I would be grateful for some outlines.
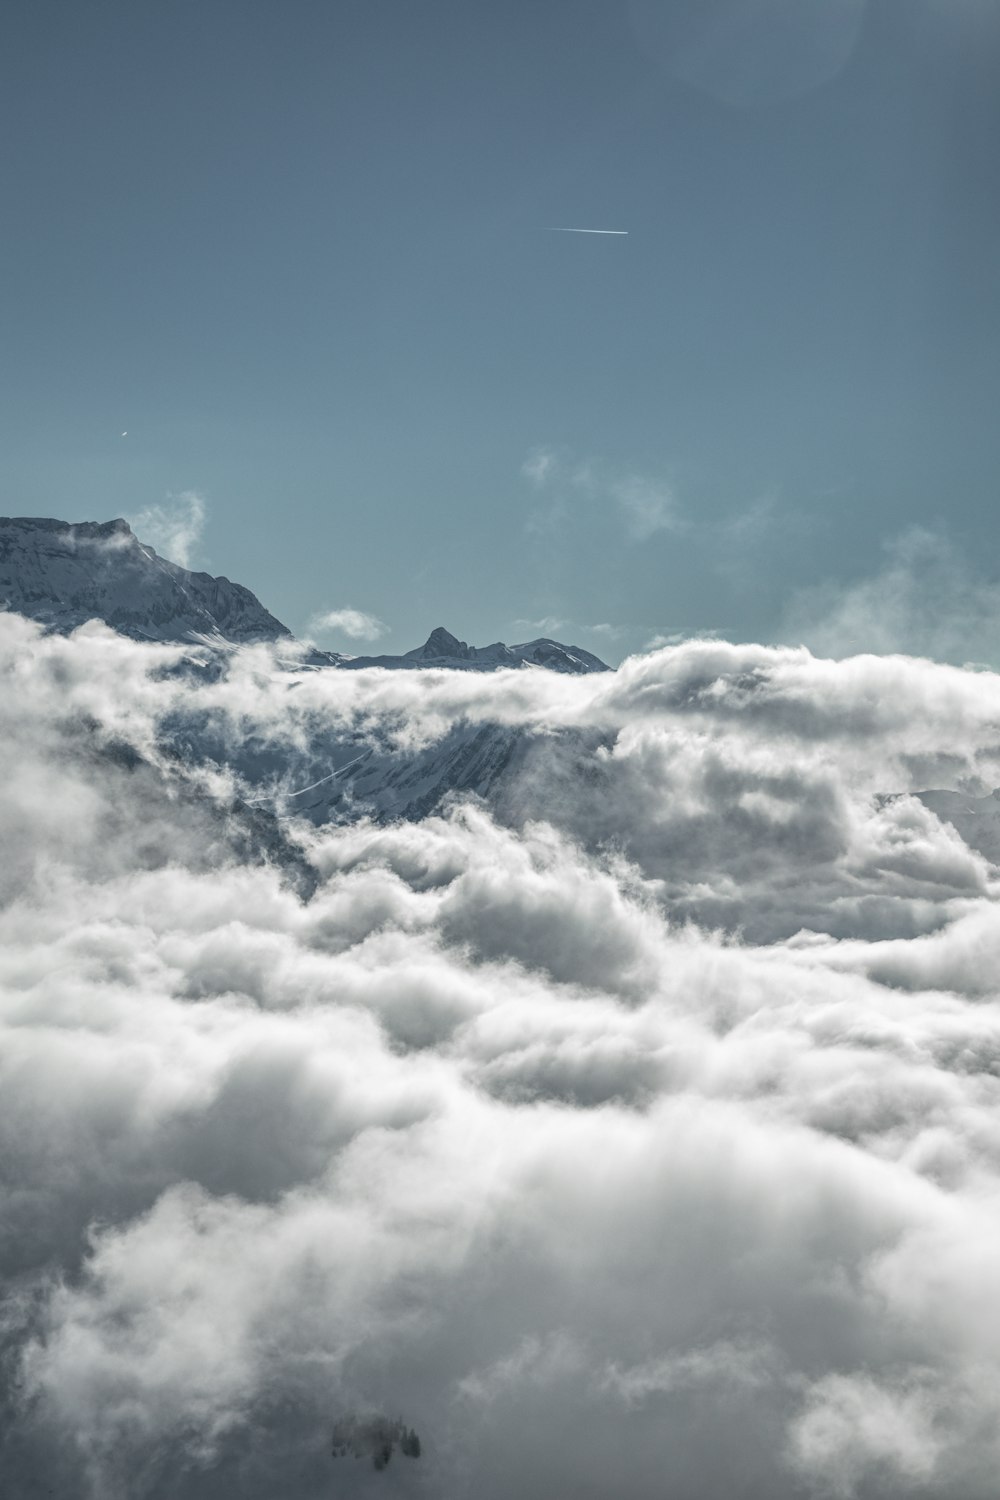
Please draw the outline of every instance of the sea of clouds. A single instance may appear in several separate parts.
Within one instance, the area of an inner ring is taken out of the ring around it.
[[[858,1496],[993,1500],[1000,1450],[1000,888],[997,869],[912,794],[936,786],[982,795],[1000,783],[1000,676],[896,656],[822,661],[805,650],[694,641],[628,660],[615,674],[314,672],[247,647],[214,672],[183,670],[181,648],[137,645],[95,624],[62,638],[0,615],[0,1401],[0,1487],[15,1500],[267,1500],[403,1494],[453,1500]],[[225,767],[178,760],[164,726],[210,720],[216,743],[267,745],[276,761],[350,732],[414,753],[466,723],[519,729],[529,747],[494,805],[460,799],[419,823],[247,824],[248,793]],[[369,1416],[419,1433],[420,1458],[330,1457],[333,1433],[362,1430]]]

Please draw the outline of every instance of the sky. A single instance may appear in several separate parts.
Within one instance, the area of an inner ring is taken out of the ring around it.
[[[992,597],[1000,427],[995,421],[1000,325],[996,143],[1000,135],[1000,6],[987,0],[585,0],[327,0],[53,4],[4,6],[0,68],[3,233],[0,510],[74,520],[144,517],[152,544],[182,545],[188,563],[248,584],[297,633],[323,618],[322,645],[369,650],[342,622],[369,618],[384,650],[407,650],[439,623],[475,644],[550,634],[616,660],[653,640],[693,634],[921,649],[960,660],[985,658],[980,617],[956,640],[926,640],[925,592]],[[552,225],[627,229],[626,236],[553,234]],[[888,592],[896,605],[888,623],[869,608]]]

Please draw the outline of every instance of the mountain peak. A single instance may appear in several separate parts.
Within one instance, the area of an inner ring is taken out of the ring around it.
[[[432,630],[424,645],[406,653],[407,657],[423,660],[437,660],[441,659],[464,660],[470,656],[470,649],[467,643],[458,639],[441,625]]]
[[[125,519],[70,523],[50,517],[0,517],[0,609],[6,608],[33,619],[52,630],[68,632],[94,618],[137,640],[180,642],[207,637],[238,644],[291,639],[291,631],[269,613],[250,590],[225,578],[192,571],[161,556],[135,536]],[[526,667],[575,674],[609,670],[604,662],[584,649],[543,638],[509,647],[501,641],[482,647],[470,646],[439,624],[422,645],[404,655],[347,657],[318,651],[303,660],[314,667],[409,669],[440,668],[487,672]]]
[[[504,668],[541,667],[560,672],[576,674],[610,670],[606,664],[597,657],[581,648],[543,639],[512,646],[499,641],[484,647],[470,646],[440,626],[433,630],[424,644],[402,655],[341,657],[337,662],[338,666],[353,670],[374,667],[390,669],[419,669],[427,667],[482,671],[493,671]]]
[[[223,577],[194,572],[159,556],[152,548],[141,543],[125,520],[71,523],[52,518],[0,517],[0,607],[7,607],[58,631],[70,631],[90,619],[99,618],[119,631],[140,640],[182,641],[207,634],[235,642],[281,639],[291,632],[268,612],[250,590]]]

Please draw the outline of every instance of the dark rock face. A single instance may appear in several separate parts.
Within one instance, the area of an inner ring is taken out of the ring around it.
[[[207,718],[179,709],[161,724],[161,750],[187,768],[208,764],[228,767],[255,793],[256,811],[247,803],[232,808],[233,829],[256,851],[268,849],[275,836],[259,804],[267,804],[270,819],[278,808],[315,824],[369,817],[382,822],[426,817],[454,796],[471,795],[496,801],[537,747],[529,731],[492,723],[455,723],[439,741],[413,750],[403,749],[375,731],[358,726],[336,735],[322,722],[307,742],[278,756],[265,738],[246,735],[234,745]],[[205,642],[208,648],[191,651],[171,671],[213,682],[227,670],[230,643],[293,641],[289,631],[242,585],[180,567],[138,540],[124,520],[72,523],[46,518],[0,518],[0,606],[34,619],[51,630],[67,633],[95,618],[138,641]],[[541,668],[574,675],[609,670],[600,659],[578,647],[544,639],[511,646],[499,642],[475,648],[438,625],[421,646],[400,656],[358,657],[297,649],[289,653],[289,662],[307,671],[361,669],[494,671]],[[273,858],[303,879],[292,850],[274,847]]]
[[[444,628],[439,626],[432,631],[424,645],[405,654],[411,659],[428,660],[446,659],[467,660],[474,654],[466,642],[459,640]]]
[[[348,669],[361,669],[372,665],[392,669],[416,669],[428,667],[454,668],[481,671],[538,666],[568,674],[582,674],[610,670],[600,658],[580,647],[570,646],[544,638],[509,646],[500,641],[483,647],[471,646],[440,626],[433,630],[423,645],[401,655],[359,656],[340,659],[337,664]]]
[[[136,537],[125,520],[71,523],[51,518],[0,518],[0,608],[11,609],[57,631],[68,632],[95,618],[139,641],[185,642],[204,636],[236,644],[294,639],[287,627],[269,613],[249,589],[226,578],[189,570],[159,555]],[[471,646],[438,625],[422,645],[400,656],[349,656],[314,650],[298,656],[304,666],[358,669],[373,665],[390,669],[455,668],[480,671],[537,666],[572,674],[609,670],[604,662],[582,648],[545,639],[509,646],[500,641],[484,647]]]
[[[125,521],[68,523],[50,518],[0,518],[0,604],[62,632],[71,630],[91,619],[100,619],[122,633],[141,640],[184,641],[198,635],[219,636],[233,642],[271,641],[291,637],[287,628],[270,614],[250,590],[223,577],[190,571],[162,557],[137,539]]]

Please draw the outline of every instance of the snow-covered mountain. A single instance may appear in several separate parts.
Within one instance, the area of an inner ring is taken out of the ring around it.
[[[163,558],[137,538],[123,518],[104,523],[71,523],[49,518],[0,518],[0,604],[60,631],[68,631],[93,618],[101,619],[118,631],[138,640],[181,641],[200,636],[221,637],[230,642],[273,641],[291,637],[287,627],[270,614],[250,590],[223,577],[191,571]]]
[[[438,739],[409,746],[371,720],[301,722],[297,733],[284,736],[244,727],[235,735],[218,716],[192,705],[160,721],[159,764],[171,796],[187,795],[196,806],[210,782],[229,789],[221,802],[211,796],[206,836],[282,864],[298,884],[309,878],[285,831],[287,815],[318,825],[369,817],[379,822],[423,819],[456,793],[483,797],[502,821],[539,816],[567,793],[571,805],[585,787],[593,796],[605,772],[613,738],[566,727],[556,735],[498,723],[455,720]],[[48,518],[0,519],[0,606],[32,618],[52,630],[65,633],[96,617],[138,641],[192,642],[178,673],[211,682],[229,672],[234,646],[258,641],[288,644],[276,670],[331,672],[374,668],[395,671],[446,669],[487,672],[511,668],[585,674],[611,670],[591,652],[545,638],[514,645],[470,646],[439,625],[422,645],[401,655],[345,656],[303,647],[247,588],[175,565],[138,540],[125,521],[69,523]],[[924,805],[994,864],[1000,863],[1000,791],[986,796],[943,790],[917,792]],[[150,779],[157,774],[152,762],[139,769]]]
[[[501,642],[476,648],[437,626],[422,645],[401,655],[351,656],[303,648],[249,590],[226,579],[190,571],[162,557],[136,537],[125,521],[70,523],[54,519],[0,518],[0,605],[34,619],[53,630],[66,633],[95,617],[137,641],[194,642],[199,648],[182,669],[212,677],[225,670],[230,646],[260,641],[285,642],[292,648],[287,666],[323,671],[380,668],[392,670],[448,669],[481,672],[514,668],[584,674],[611,670],[587,650],[544,638],[509,646]],[[279,753],[248,735],[236,743],[222,738],[208,718],[182,717],[163,725],[163,747],[180,771],[215,765],[235,770],[255,807],[295,815],[317,824],[371,816],[381,821],[421,818],[438,807],[449,794],[468,792],[496,801],[532,748],[532,735],[497,724],[454,724],[439,742],[408,751],[381,739],[373,727],[331,734],[328,727]]]
[[[125,520],[69,523],[53,518],[0,518],[0,608],[8,608],[60,631],[68,631],[95,617],[134,639],[179,642],[208,637],[238,644],[260,641],[294,640],[291,631],[267,611],[250,590],[223,577],[192,571],[162,557],[136,537]],[[349,656],[315,650],[303,659],[307,665],[356,669],[373,666],[395,669],[446,668],[483,671],[531,666],[567,673],[585,673],[610,670],[604,662],[584,649],[543,638],[511,646],[499,642],[477,649],[437,626],[424,644],[400,656]]]
[[[473,647],[455,637],[442,627],[436,627],[423,645],[401,655],[341,657],[337,665],[349,668],[377,666],[394,669],[449,668],[486,671],[527,666],[539,666],[560,672],[577,674],[611,670],[594,654],[574,645],[568,646],[548,638],[538,638],[529,642],[509,646],[501,641],[484,647]]]

